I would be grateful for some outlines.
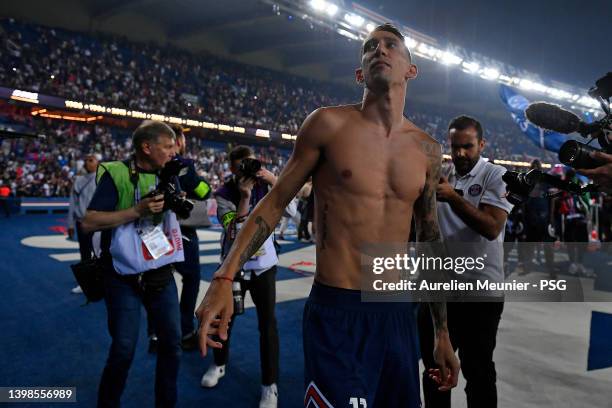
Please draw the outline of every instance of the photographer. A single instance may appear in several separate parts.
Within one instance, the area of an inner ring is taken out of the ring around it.
[[[277,386],[279,366],[279,344],[275,313],[276,291],[275,283],[278,259],[271,234],[251,259],[247,261],[243,268],[244,276],[240,280],[242,299],[248,289],[256,306],[260,336],[260,355],[262,374],[262,394],[259,407],[276,407],[278,395]],[[222,258],[227,255],[238,231],[248,214],[267,193],[269,189],[276,181],[276,177],[269,171],[263,168],[258,168],[253,151],[248,146],[237,146],[229,154],[230,168],[232,175],[214,194],[217,204],[217,215],[224,228],[222,239]],[[229,338],[234,320],[231,320],[228,331],[228,340],[223,342],[223,347],[214,350],[214,361],[202,378],[201,383],[202,387],[214,387],[225,374],[225,369],[229,354]]]
[[[553,217],[551,211],[552,205],[551,200],[548,196],[553,187],[545,183],[539,183],[530,193],[528,198],[524,204],[526,242],[524,245],[528,264],[523,272],[523,275],[535,269],[535,266],[540,264],[539,259],[540,246],[544,253],[544,262],[545,270],[552,279],[557,275],[554,269],[554,256],[551,243],[555,239],[549,235],[549,231],[554,224]],[[541,162],[537,159],[532,161],[529,169],[541,171],[542,167]]]
[[[198,348],[197,339],[197,332],[194,325],[194,312],[200,284],[199,240],[197,234],[196,227],[204,226],[205,223],[209,223],[205,200],[209,198],[211,191],[209,184],[201,177],[197,175],[193,160],[184,158],[186,151],[186,139],[181,126],[173,124],[169,125],[175,133],[177,154],[176,159],[180,160],[187,170],[185,174],[179,175],[178,182],[187,199],[197,202],[198,210],[193,210],[189,219],[179,221],[182,236],[185,255],[185,261],[175,264],[176,271],[181,275],[183,284],[180,299],[181,330],[182,336],[181,346],[184,351],[191,351]],[[149,342],[149,352],[156,352],[158,339],[153,330],[150,316],[148,320]]]
[[[177,289],[173,277],[173,263],[184,261],[180,231],[175,213],[164,209],[171,197],[161,191],[158,195],[156,188],[158,184],[165,183],[159,172],[175,155],[175,134],[171,128],[160,122],[145,122],[133,132],[134,156],[128,160],[103,163],[99,165],[97,175],[97,187],[82,224],[85,233],[102,230],[101,245],[101,258],[106,266],[104,281],[109,333],[113,339],[98,390],[98,407],[118,407],[137,344],[140,322],[141,304],[147,309],[159,339],[155,386],[155,406],[160,407],[174,407],[177,399],[177,377],[181,352],[181,338]]]
[[[76,230],[79,247],[81,261],[90,260],[93,252],[92,237],[93,234],[84,232],[81,223],[83,217],[96,189],[95,173],[100,160],[96,154],[88,154],[85,158],[84,166],[86,174],[77,176],[73,184],[71,191],[67,221],[68,227],[68,238],[73,239]],[[78,285],[70,291],[74,294],[82,293],[82,288]]]
[[[568,271],[571,275],[589,275],[583,263],[584,254],[584,250],[588,241],[589,229],[589,225],[591,217],[590,206],[591,198],[590,193],[586,192],[582,194],[574,194],[563,191],[559,200],[559,211],[564,217],[565,223],[563,236],[563,240],[566,244],[570,263]],[[573,168],[567,168],[564,180],[582,185],[581,180],[577,177],[576,172]]]

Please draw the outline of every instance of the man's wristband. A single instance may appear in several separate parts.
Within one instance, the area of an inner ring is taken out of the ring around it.
[[[225,280],[231,282],[233,282],[233,279],[223,276],[215,276],[214,278],[213,276],[213,281],[216,280]]]

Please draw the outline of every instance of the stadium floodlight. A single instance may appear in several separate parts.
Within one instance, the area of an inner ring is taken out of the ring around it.
[[[366,29],[368,33],[372,32],[375,28],[376,26],[372,23],[367,23],[366,25]]]
[[[335,31],[341,35],[353,40],[359,40],[359,37],[351,32],[341,28],[339,28]]]
[[[327,14],[331,17],[333,17],[338,11],[339,10],[337,5],[333,4],[328,4],[325,10]]]
[[[482,70],[482,74],[481,77],[488,80],[496,80],[500,75],[499,71],[497,69],[488,67]]]
[[[527,79],[521,79],[519,85],[519,87],[526,90],[530,90],[534,89],[534,82],[531,81]]]
[[[428,56],[432,59],[436,56],[441,54],[441,51],[436,48],[432,46],[430,46],[424,43],[421,43],[418,48],[418,51]]]
[[[344,15],[344,18],[348,23],[357,28],[361,27],[365,21],[364,18],[358,15],[348,13]]]
[[[311,7],[315,10],[320,12],[325,11],[328,6],[327,2],[324,0],[311,0],[310,3]]]
[[[418,43],[416,40],[408,36],[404,36],[404,42],[407,48],[410,49],[417,47]]]
[[[462,58],[450,52],[446,51],[441,54],[441,58],[440,59],[443,64],[450,65],[457,65],[461,63],[462,62]]]
[[[472,62],[465,61],[462,63],[462,67],[469,73],[473,73],[471,74],[477,73],[480,68],[480,65],[476,62],[472,61]]]

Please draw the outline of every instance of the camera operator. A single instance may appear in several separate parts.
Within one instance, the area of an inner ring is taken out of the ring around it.
[[[524,273],[528,273],[533,269],[533,265],[539,265],[539,256],[540,246],[543,246],[546,272],[553,278],[556,276],[553,263],[554,263],[552,244],[555,238],[550,236],[549,231],[554,225],[551,208],[551,200],[547,195],[552,187],[546,183],[538,183],[530,193],[528,199],[524,205],[526,244],[526,252],[528,265],[525,266]],[[542,166],[540,161],[536,159],[531,162],[530,170],[542,171]]]
[[[478,278],[499,282],[504,281],[503,262],[503,242],[506,219],[513,207],[505,198],[506,186],[502,178],[506,168],[485,161],[480,155],[485,145],[482,126],[476,119],[466,116],[459,116],[449,123],[452,164],[437,186],[438,216],[441,234],[448,250],[461,252],[461,256],[481,256],[485,254],[484,269],[479,272]],[[447,303],[448,325],[451,344],[458,349],[463,373],[467,383],[465,389],[468,408],[495,408],[497,404],[496,373],[493,358],[498,327],[504,306],[503,297],[488,298],[486,303],[465,301],[462,297]],[[426,308],[419,308],[419,329],[421,352],[426,370],[423,375],[424,407],[429,408],[451,407],[450,391],[439,391],[437,383],[431,379],[429,370],[436,369],[432,351],[434,331],[429,313]],[[468,249],[460,244],[464,242],[472,244],[471,253],[464,252]]]
[[[199,240],[197,234],[196,227],[202,226],[204,220],[209,221],[204,200],[208,199],[212,191],[206,180],[197,174],[193,160],[184,158],[186,151],[186,140],[182,126],[173,124],[169,125],[176,135],[177,158],[187,167],[187,173],[178,176],[179,187],[186,195],[187,199],[201,202],[196,205],[203,205],[199,211],[193,210],[189,219],[179,221],[183,242],[185,261],[174,264],[176,270],[182,277],[183,284],[180,299],[181,328],[182,338],[181,344],[184,351],[191,351],[198,348],[197,339],[197,332],[194,325],[194,312],[200,284]],[[149,317],[148,321],[149,335],[149,352],[156,353],[158,340],[154,331]],[[193,219],[197,217],[204,219],[202,220]]]
[[[86,174],[77,176],[74,181],[71,191],[67,221],[68,227],[68,238],[72,239],[76,231],[79,247],[81,261],[85,261],[91,259],[93,251],[92,240],[92,233],[85,233],[82,229],[81,220],[85,215],[87,208],[96,190],[95,173],[100,160],[96,154],[88,154],[85,158],[84,166]],[[72,293],[77,294],[82,293],[82,288],[78,285],[71,290]]]
[[[567,246],[570,263],[568,271],[571,275],[589,275],[582,262],[589,234],[588,228],[590,219],[590,193],[586,192],[582,194],[574,194],[563,191],[559,200],[559,209],[565,220],[563,239]],[[572,168],[568,168],[565,175],[565,180],[571,182],[582,185],[582,181],[576,176],[576,171]]]
[[[102,231],[101,244],[101,257],[107,266],[104,278],[105,300],[108,316],[108,327],[112,342],[98,390],[98,407],[118,407],[137,344],[140,322],[141,304],[147,309],[159,339],[155,386],[155,406],[160,407],[174,407],[177,399],[177,379],[181,350],[181,338],[177,289],[173,277],[173,263],[184,259],[179,226],[174,212],[165,210],[165,204],[172,199],[155,188],[165,182],[159,172],[176,154],[174,131],[164,123],[148,121],[139,126],[132,135],[134,154],[129,160],[103,163],[99,165],[97,175],[97,187],[82,223],[84,232]]]
[[[255,255],[246,262],[243,268],[244,276],[240,280],[242,299],[244,299],[245,291],[249,290],[257,311],[258,323],[260,335],[260,358],[262,374],[262,393],[259,408],[276,407],[278,395],[277,386],[279,366],[279,343],[275,313],[276,291],[275,283],[278,259],[271,234]],[[276,177],[266,169],[247,168],[254,162],[255,157],[252,149],[246,146],[236,146],[229,154],[231,176],[214,194],[217,204],[217,215],[224,228],[222,239],[222,259],[228,254],[234,239],[243,222],[250,212],[267,193],[269,189],[276,181]],[[214,349],[214,361],[202,378],[201,383],[202,387],[214,387],[224,375],[229,353],[229,341],[234,318],[228,327],[228,341],[222,342],[223,347]]]
[[[599,186],[601,191],[612,194],[612,154],[609,154],[601,152],[591,152],[590,157],[601,162],[606,163],[592,169],[578,169],[578,172],[594,180],[594,183]]]

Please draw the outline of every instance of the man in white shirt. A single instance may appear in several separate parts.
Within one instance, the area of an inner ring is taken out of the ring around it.
[[[81,261],[85,261],[91,259],[93,251],[92,242],[92,233],[85,233],[81,227],[81,221],[93,196],[96,189],[96,184],[95,180],[97,167],[99,162],[99,157],[95,154],[90,154],[85,157],[84,167],[87,174],[77,176],[74,181],[70,197],[70,203],[67,222],[68,226],[68,237],[72,239],[76,231],[79,247]],[[77,286],[71,290],[74,294],[82,293],[80,286]]]
[[[451,147],[452,164],[444,171],[437,189],[438,216],[441,233],[450,256],[484,257],[484,269],[460,275],[453,275],[453,279],[503,282],[503,244],[506,219],[513,207],[505,198],[506,186],[502,179],[506,169],[487,161],[480,156],[485,144],[481,123],[464,115],[452,120],[449,126],[449,136]],[[503,308],[503,296],[493,297],[488,293],[485,302],[472,302],[457,298],[455,302],[448,302],[448,320],[451,343],[458,349],[463,373],[467,383],[465,388],[468,408],[493,408],[497,406],[496,373],[493,358],[497,331]],[[421,307],[419,319],[420,342],[426,370],[423,379],[425,408],[450,407],[450,391],[438,391],[438,385],[429,378],[428,370],[436,367],[431,355],[433,328],[427,310]]]

